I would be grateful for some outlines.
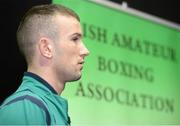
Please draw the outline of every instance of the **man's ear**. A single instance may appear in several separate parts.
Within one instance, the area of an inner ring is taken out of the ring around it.
[[[38,45],[40,53],[41,53],[41,55],[47,58],[52,58],[53,54],[52,53],[52,45],[50,44],[52,44],[50,40],[47,38],[41,38],[39,41]]]

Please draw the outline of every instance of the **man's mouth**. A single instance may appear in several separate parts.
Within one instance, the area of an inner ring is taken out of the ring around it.
[[[83,68],[84,61],[82,61],[78,63],[80,66],[80,70],[84,69]]]
[[[81,61],[78,63],[83,65],[84,63],[84,61]]]

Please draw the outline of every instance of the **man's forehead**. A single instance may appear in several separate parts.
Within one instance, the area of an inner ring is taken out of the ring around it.
[[[79,23],[80,23],[79,20],[78,20],[74,17],[70,15],[66,15],[56,14],[55,17],[55,19],[59,20],[57,21],[62,21],[66,20],[66,22],[64,22],[65,24],[68,20],[69,22],[72,21]]]
[[[62,33],[63,35],[65,34],[69,36],[75,35],[82,36],[82,32],[80,23],[75,17],[63,15],[57,15],[55,18],[55,23],[56,21],[55,26],[57,23],[57,27],[59,30],[61,35]]]

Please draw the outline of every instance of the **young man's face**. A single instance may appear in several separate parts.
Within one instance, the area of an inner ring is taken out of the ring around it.
[[[89,53],[88,49],[85,46],[82,41],[82,33],[80,24],[78,20],[72,17],[62,16],[58,16],[57,19],[59,26],[60,33],[59,34],[59,39],[56,43],[55,50],[55,54],[53,58],[54,60],[54,67],[57,76],[60,81],[65,82],[72,81],[80,79],[81,75],[82,68],[83,68],[84,61],[85,55],[86,57]]]

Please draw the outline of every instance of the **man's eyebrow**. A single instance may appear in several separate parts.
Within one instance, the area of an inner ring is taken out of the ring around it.
[[[84,36],[80,33],[74,33],[70,36],[76,36],[81,37]]]

